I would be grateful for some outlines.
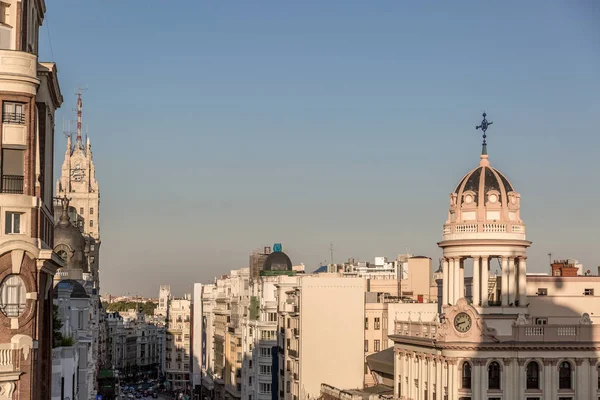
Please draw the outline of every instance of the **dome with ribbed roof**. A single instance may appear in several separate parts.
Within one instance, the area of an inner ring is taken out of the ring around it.
[[[481,154],[479,165],[464,176],[450,195],[450,204],[449,217],[444,228],[444,234],[507,233],[524,234],[524,226],[519,214],[520,204],[520,196],[505,175],[490,165],[487,154]]]
[[[469,202],[473,202],[477,204],[480,200],[485,200],[488,194],[487,202],[505,204],[507,200],[507,193],[514,192],[512,184],[509,181],[502,173],[485,162],[482,162],[480,166],[472,170],[459,182],[454,191],[458,196],[458,198]],[[493,193],[499,195],[494,197]]]

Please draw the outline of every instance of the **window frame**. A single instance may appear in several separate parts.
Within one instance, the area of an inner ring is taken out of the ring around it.
[[[559,381],[558,390],[573,390],[573,372],[574,370],[572,364],[568,360],[564,360],[559,363],[558,368],[558,374]],[[564,366],[568,368],[568,376],[563,376]],[[565,385],[566,382],[569,385]]]
[[[7,318],[19,318],[26,312],[27,306],[27,288],[24,280],[20,275],[11,273],[4,277],[4,278],[0,283],[0,310]]]
[[[537,361],[533,360],[526,365],[526,390],[540,390],[540,365]],[[537,376],[532,376],[531,372],[534,372],[534,371],[529,368],[535,366],[535,374]]]
[[[499,362],[494,360],[489,363],[487,368],[488,376],[488,390],[501,390],[501,386],[502,370],[501,366]],[[497,376],[492,376],[494,371],[492,370],[492,366],[494,366],[494,369],[497,369]]]
[[[26,123],[26,105],[27,104],[13,101],[3,101],[2,114],[2,123],[25,125]],[[20,108],[20,112],[19,112],[17,108]],[[10,110],[7,108],[11,108]]]
[[[472,389],[472,367],[470,362],[465,360],[462,364],[461,369],[461,388],[464,389]]]
[[[5,223],[5,235],[21,235],[26,233],[26,230],[24,224],[26,220],[24,217],[25,213],[17,211],[7,211],[4,213]],[[19,226],[18,227],[18,232],[15,231],[15,225]],[[16,215],[19,217],[15,219]],[[15,224],[15,220],[18,222]]]

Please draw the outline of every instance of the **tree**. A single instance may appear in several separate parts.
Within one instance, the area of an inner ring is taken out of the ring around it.
[[[53,348],[61,346],[63,341],[63,336],[60,330],[62,328],[63,324],[59,317],[59,308],[57,305],[53,305],[53,317],[52,321],[53,333]]]

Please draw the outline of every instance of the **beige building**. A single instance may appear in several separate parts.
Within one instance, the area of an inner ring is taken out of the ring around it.
[[[171,389],[180,390],[187,390],[190,384],[191,362],[191,295],[186,295],[182,298],[172,298],[170,295],[167,306],[167,312],[165,338],[165,371],[166,379]]]
[[[600,311],[600,303],[592,299],[600,289],[600,278],[591,276],[527,276],[527,249],[531,244],[526,237],[526,228],[520,214],[520,195],[505,176],[490,166],[485,144],[478,167],[464,176],[451,194],[448,218],[443,228],[443,239],[439,244],[444,253],[442,299],[442,316],[433,322],[402,319],[395,322],[395,333],[389,337],[395,342],[394,353],[389,355],[391,369],[381,368],[380,378],[393,377],[394,398],[422,400],[521,399],[525,400],[544,399],[571,400],[600,397],[598,348],[600,343],[600,331],[594,322]],[[497,260],[501,268],[501,276],[490,281],[490,265]],[[466,260],[472,260],[473,277],[465,277]],[[466,282],[471,279],[471,296],[467,296]]]
[[[319,396],[321,384],[325,382],[342,387],[362,387],[364,378],[364,316],[365,280],[361,278],[344,277],[337,274],[319,274],[299,277],[298,284],[286,291],[286,297],[277,300],[280,314],[280,327],[284,332],[279,339],[279,346],[284,349],[279,358],[281,368],[285,370],[280,379],[280,391],[279,398],[293,400],[315,398]]]

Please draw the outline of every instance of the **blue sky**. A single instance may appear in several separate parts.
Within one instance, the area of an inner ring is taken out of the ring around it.
[[[304,262],[310,271],[329,258],[329,243],[333,242],[336,262],[352,257],[369,260],[378,255],[393,257],[408,250],[437,259],[441,253],[436,245],[447,214],[448,195],[461,177],[478,163],[480,132],[474,129],[484,109],[494,124],[488,132],[491,164],[505,173],[521,194],[524,219],[533,245],[529,252],[529,271],[546,271],[549,251],[557,258],[577,258],[593,271],[599,265],[600,187],[598,152],[600,148],[600,4],[593,1],[465,2],[336,1],[192,1],[178,2],[129,0],[116,2],[48,0],[46,25],[40,30],[42,60],[56,60],[65,101],[57,116],[56,169],[63,161],[65,138],[60,134],[63,119],[74,119],[75,87],[85,84],[84,125],[88,126],[101,189],[102,291],[156,295],[159,284],[171,284],[176,293],[192,290],[190,285],[247,265],[249,251],[279,241],[295,263]]]

